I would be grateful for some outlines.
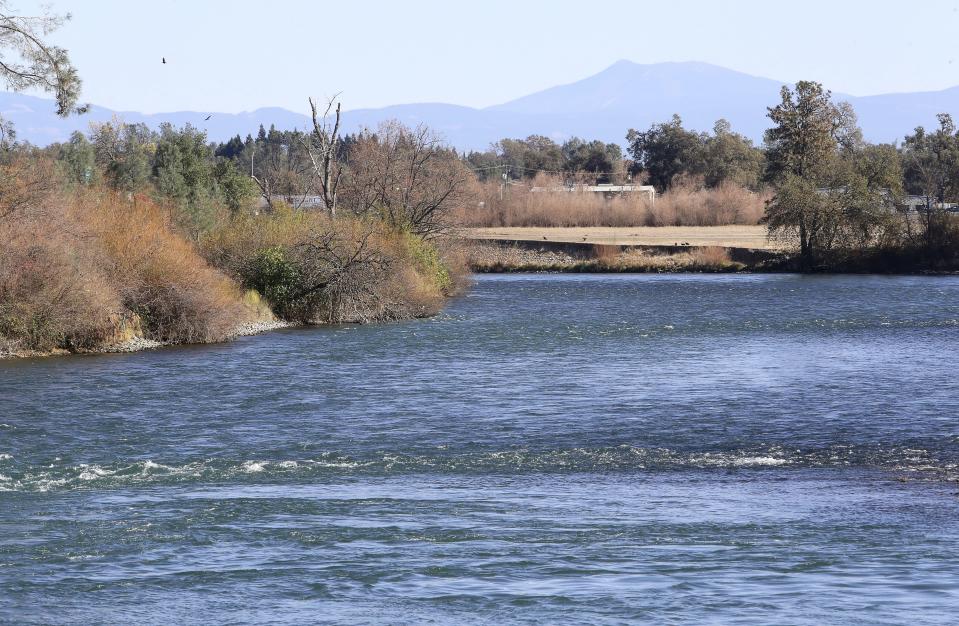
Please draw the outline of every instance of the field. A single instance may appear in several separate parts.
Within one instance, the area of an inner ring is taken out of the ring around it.
[[[751,225],[732,225],[728,226],[598,227],[502,227],[461,229],[460,233],[464,238],[487,240],[516,240],[595,243],[599,244],[668,246],[688,244],[692,246],[713,246],[758,249],[782,249],[781,242],[767,240],[765,226]]]

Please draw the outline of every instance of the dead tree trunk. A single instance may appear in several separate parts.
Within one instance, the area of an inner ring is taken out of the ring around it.
[[[334,97],[328,101],[323,117],[319,118],[316,104],[312,98],[308,99],[311,109],[313,128],[310,140],[306,146],[316,173],[319,179],[324,202],[331,215],[335,217],[337,201],[337,191],[342,173],[342,165],[338,162],[336,152],[339,139],[339,132],[341,116],[341,105]],[[335,102],[335,118],[331,128],[328,123],[328,118]]]

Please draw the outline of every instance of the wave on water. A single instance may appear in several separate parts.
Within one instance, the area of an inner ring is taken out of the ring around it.
[[[936,480],[959,480],[959,465],[953,460],[946,460],[925,449],[909,447],[853,446],[834,446],[824,449],[804,450],[775,446],[742,450],[694,452],[623,445],[610,447],[545,450],[517,449],[460,453],[451,453],[442,446],[427,454],[381,453],[365,458],[329,452],[305,459],[206,459],[182,463],[141,460],[103,464],[79,464],[55,463],[38,467],[19,463],[9,453],[0,458],[0,491],[59,491],[81,489],[103,489],[186,483],[303,481],[353,475],[383,476],[425,473],[442,475],[619,472],[646,472],[696,470],[750,470],[808,468],[869,468],[894,472],[914,472]]]

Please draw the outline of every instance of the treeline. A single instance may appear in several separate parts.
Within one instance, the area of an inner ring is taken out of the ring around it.
[[[463,161],[426,129],[412,129],[393,123],[347,138],[338,137],[339,111],[317,115],[313,131],[294,133],[263,131],[255,138],[216,144],[195,127],[162,126],[158,131],[116,120],[42,149],[16,142],[14,129],[5,124],[0,158],[0,352],[94,349],[135,336],[162,342],[205,342],[226,339],[244,325],[281,320],[310,323],[397,319],[433,314],[462,284],[466,269],[456,248],[446,236],[453,208],[465,203],[473,177]],[[312,193],[310,211],[294,205]]]

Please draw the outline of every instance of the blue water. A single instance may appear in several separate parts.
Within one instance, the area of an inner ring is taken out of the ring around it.
[[[648,275],[521,275],[480,277],[472,290],[435,319],[392,324],[289,330],[213,346],[171,348],[145,353],[0,362],[0,622],[19,623],[607,623],[954,623],[959,598],[959,278]]]

